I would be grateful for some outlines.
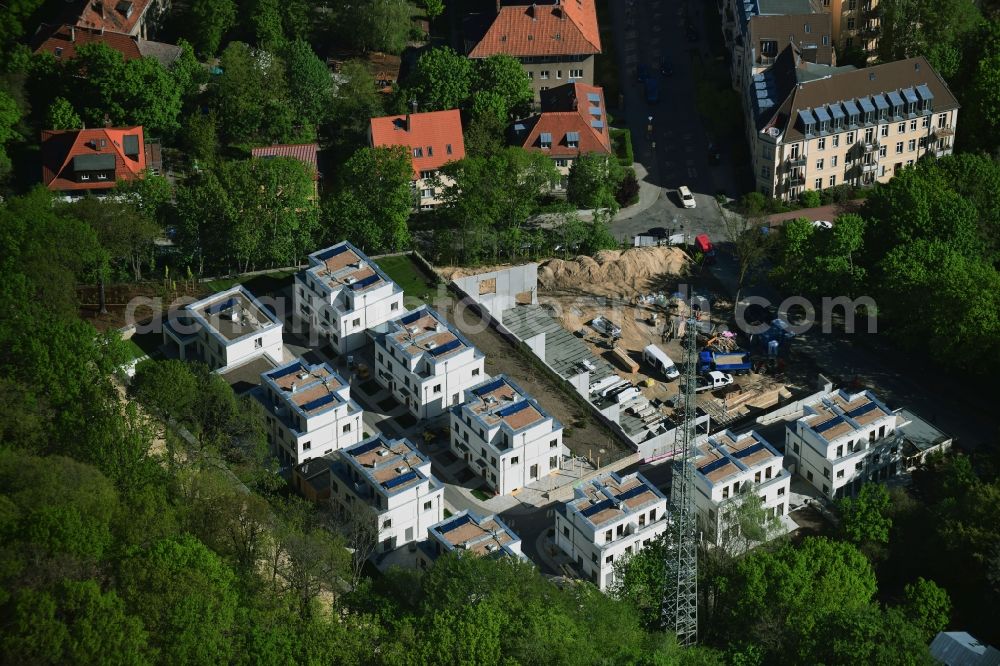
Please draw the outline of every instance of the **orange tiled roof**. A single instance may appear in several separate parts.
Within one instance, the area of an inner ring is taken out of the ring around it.
[[[576,157],[584,153],[596,152],[608,154],[612,152],[604,97],[602,88],[574,82],[541,92],[542,113],[532,120],[522,143],[525,149],[542,151],[552,157]],[[579,134],[578,147],[569,147],[567,135],[572,132]],[[541,134],[551,134],[551,148],[541,149]],[[590,100],[596,95],[597,101]],[[600,128],[594,125],[599,122]]]
[[[439,169],[446,163],[463,159],[465,152],[460,113],[458,110],[439,111],[372,118],[370,122],[370,133],[372,147],[385,147],[399,145],[410,148],[415,179],[419,177],[421,171],[430,171]],[[420,151],[419,155],[413,154],[416,149]]]
[[[99,42],[122,54],[125,60],[132,60],[141,58],[142,54],[135,39],[126,34],[95,30],[67,25],[60,25],[50,35],[36,47],[35,53],[47,52],[53,54],[57,59],[64,60],[76,58],[76,47],[85,44]]]
[[[141,176],[146,167],[146,151],[142,126],[122,128],[106,128],[62,131],[58,130],[43,130],[41,138],[42,144],[43,182],[49,189],[55,191],[101,189],[110,189],[118,179],[131,180]],[[91,156],[110,155],[115,159],[114,180],[100,180],[79,181],[75,178],[72,165],[74,158],[81,156]],[[124,155],[124,137],[137,135],[138,149],[137,159]]]
[[[82,5],[76,25],[80,27],[103,28],[108,31],[130,34],[136,32],[137,25],[150,4],[152,0],[85,0]]]
[[[257,158],[282,157],[291,157],[311,166],[314,181],[319,179],[317,155],[319,147],[317,143],[309,143],[307,144],[274,144],[269,146],[253,148],[251,151],[252,157]]]
[[[470,58],[483,58],[498,54],[506,54],[518,57],[527,56],[594,54],[602,52],[596,11],[595,0],[562,0],[550,5],[529,4],[503,6],[484,36],[469,53]]]

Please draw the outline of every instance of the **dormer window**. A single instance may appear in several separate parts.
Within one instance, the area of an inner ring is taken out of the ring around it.
[[[552,144],[552,137],[551,133],[541,133],[540,138],[540,147],[543,149],[550,149]]]
[[[448,143],[450,144],[446,144],[446,154],[448,155],[452,155],[453,150],[452,149],[452,144]]]
[[[412,153],[414,158],[415,157],[416,158],[423,157],[423,151],[422,147],[414,147]]]
[[[566,135],[567,146],[571,148],[577,148],[579,144],[579,139],[580,137],[578,132],[568,132]]]
[[[63,48],[61,47],[56,47],[55,50],[55,57],[60,59],[63,53]]]
[[[427,155],[428,157],[432,157],[433,155],[433,147],[431,146],[427,146]]]

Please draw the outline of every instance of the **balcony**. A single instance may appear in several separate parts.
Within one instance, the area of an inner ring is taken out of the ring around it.
[[[794,174],[789,177],[788,182],[789,186],[793,187],[805,185],[805,179],[804,175],[800,174]]]
[[[949,123],[943,127],[938,127],[934,129],[932,136],[936,139],[943,137],[949,137],[954,136],[955,132],[951,125]]]
[[[877,171],[879,166],[877,163],[871,162],[873,163],[863,163],[861,166],[862,173],[872,173]]]
[[[797,156],[795,157],[791,157],[786,159],[785,163],[786,169],[790,170],[795,168],[804,167],[806,164],[806,158],[803,156]]]

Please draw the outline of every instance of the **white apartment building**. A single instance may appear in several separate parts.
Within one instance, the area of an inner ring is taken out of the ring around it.
[[[425,305],[385,324],[375,333],[376,378],[396,399],[405,404],[413,415],[420,419],[432,418],[441,415],[451,406],[459,404],[464,390],[483,381],[485,356],[454,328],[449,325],[439,313]]]
[[[337,450],[357,444],[363,435],[362,410],[350,397],[350,386],[327,364],[308,365],[299,358],[289,364],[261,374],[262,388],[259,395],[267,413],[270,441],[283,463],[295,465],[315,457],[328,455]]]
[[[667,498],[640,474],[634,473],[623,477],[614,472],[591,480],[575,490],[574,499],[559,506],[555,518],[556,544],[575,561],[580,571],[604,592],[614,583],[614,562],[637,553],[667,529]]]
[[[421,568],[425,568],[442,555],[452,551],[467,552],[486,557],[511,557],[527,561],[521,550],[521,539],[497,515],[481,517],[467,511],[463,511],[428,528],[428,539],[422,543],[417,559],[418,564]]]
[[[939,157],[952,153],[959,104],[941,77],[922,56],[863,68],[833,67],[805,62],[797,45],[787,45],[767,72],[755,75],[743,93],[748,135],[758,191],[766,195],[794,201],[804,190],[820,190],[845,184],[861,186],[887,182],[898,172],[928,154]]]
[[[693,459],[695,492],[693,496],[704,538],[718,546],[728,542],[738,533],[739,527],[726,519],[726,513],[736,506],[739,498],[748,493],[756,493],[760,498],[764,509],[773,517],[786,514],[790,489],[791,475],[783,466],[783,456],[762,435],[753,431],[737,435],[729,430],[710,436],[698,445]]]
[[[335,353],[342,354],[357,349],[366,343],[366,330],[403,313],[403,290],[363,253],[346,240],[338,244],[309,255],[309,267],[296,275],[293,291],[293,312],[300,322],[304,322],[330,344]]]
[[[502,375],[466,390],[464,403],[451,408],[451,430],[450,443],[452,451],[483,477],[496,494],[510,494],[559,469],[560,461],[569,453],[562,442],[563,426],[548,414],[511,379]]]
[[[429,528],[443,518],[443,485],[432,476],[430,460],[406,439],[389,440],[380,434],[356,445],[337,452],[331,482],[331,502],[335,510],[342,515],[349,515],[359,520],[370,521],[376,535],[377,547],[375,555],[388,553],[403,545],[424,539]]]
[[[274,366],[284,362],[282,335],[283,326],[280,320],[268,310],[248,291],[241,285],[189,304],[181,310],[171,313],[163,328],[164,343],[178,353],[180,360],[192,360],[204,362],[213,369],[222,371],[266,355]]]
[[[830,499],[855,495],[864,482],[888,479],[902,470],[902,438],[897,431],[897,415],[868,390],[855,393],[832,389],[821,393],[803,406],[803,415],[786,428],[786,456],[790,467]]]

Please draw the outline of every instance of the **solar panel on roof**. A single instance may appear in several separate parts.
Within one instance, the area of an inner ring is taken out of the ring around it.
[[[825,422],[813,427],[813,428],[817,433],[821,433],[826,431],[845,421],[843,417],[839,415]]]
[[[758,442],[742,450],[732,454],[735,458],[741,459],[749,456],[760,451],[765,449],[765,444]]]
[[[712,472],[722,468],[731,462],[727,458],[722,457],[698,468],[699,472],[706,475]]]
[[[920,99],[925,101],[929,101],[933,99],[933,95],[928,86],[924,84],[921,84],[916,87],[916,92]]]
[[[637,486],[616,496],[618,500],[624,501],[635,497],[643,493],[648,491],[649,489],[645,484],[641,484]]]
[[[230,298],[223,302],[214,304],[206,308],[206,313],[210,315],[217,314],[233,307],[237,304],[237,298]]]
[[[883,95],[879,94],[880,95],[874,95],[873,98],[875,105],[878,109],[887,109],[891,106]]]
[[[805,124],[816,124],[816,119],[810,111],[806,109],[799,110],[799,114]]]
[[[517,413],[531,406],[529,402],[523,399],[522,401],[504,408],[498,411],[497,415],[501,417],[506,417]]]
[[[308,412],[333,402],[336,400],[336,396],[332,392],[306,403],[301,406],[301,410]]]
[[[505,379],[498,379],[491,382],[472,391],[474,395],[479,396],[489,393],[499,388],[505,384]]]
[[[515,123],[514,126],[514,131],[517,132],[523,132],[526,130],[526,126],[522,123]]]
[[[353,290],[359,290],[371,285],[377,282],[381,279],[379,275],[374,274],[354,283],[351,286]]]
[[[915,103],[919,100],[918,99],[917,95],[913,88],[907,88],[902,91],[905,101]]]
[[[300,363],[296,363],[285,368],[276,370],[268,375],[271,378],[275,380],[298,372],[305,367]]]
[[[593,102],[599,102],[600,100],[600,96],[599,94],[594,92],[589,92],[591,93],[587,93],[587,97],[588,101]]]
[[[414,311],[416,312],[409,313],[400,318],[400,323],[405,326],[414,322],[418,320],[422,315],[424,311]]]
[[[456,338],[440,346],[430,350],[431,355],[436,356],[442,355],[455,349],[461,346],[462,342]]]
[[[816,118],[821,122],[830,122],[831,118],[829,114],[825,108],[821,107],[817,107],[815,110]]]
[[[458,528],[473,521],[469,514],[464,514],[464,515],[457,517],[449,522],[444,524],[437,528],[439,532],[446,533]]]
[[[888,98],[890,103],[895,106],[902,106],[903,102],[901,97],[898,92],[894,91],[888,93]]]
[[[870,98],[864,97],[858,100],[862,110],[866,112],[874,112],[875,108]]]
[[[843,119],[845,116],[844,110],[841,107],[840,103],[829,104],[829,109],[831,116],[835,119]]]
[[[581,515],[588,518],[604,510],[613,506],[614,504],[609,498],[596,504],[592,505],[581,511]]]
[[[866,414],[880,407],[873,401],[845,413],[847,416],[853,418]]]
[[[384,488],[389,489],[402,485],[418,477],[417,473],[413,471],[409,471],[399,476],[384,482],[382,484]]]
[[[361,444],[354,448],[349,450],[350,455],[357,457],[383,446],[385,443],[380,436],[371,441]]]
[[[540,139],[543,143],[546,142],[551,143],[552,139],[552,134],[547,132],[544,132],[540,134]]]
[[[604,125],[603,121],[601,120],[592,120],[590,125],[594,128],[599,129],[603,129]]]
[[[349,249],[346,244],[333,248],[332,248],[317,255],[317,259],[324,261],[336,256],[345,252]]]

